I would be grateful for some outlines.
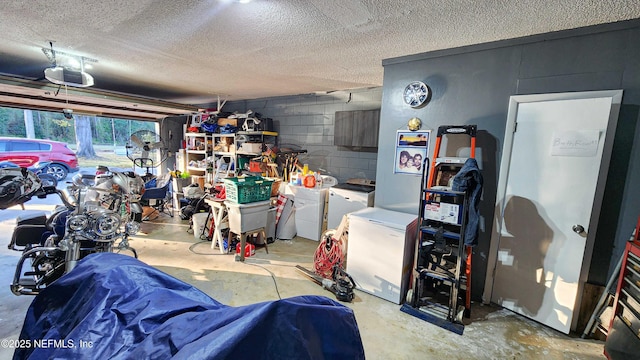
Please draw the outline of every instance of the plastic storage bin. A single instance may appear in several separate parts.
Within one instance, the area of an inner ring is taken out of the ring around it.
[[[239,204],[227,201],[225,201],[225,205],[227,208],[229,223],[229,230],[235,234],[239,234],[254,230],[261,228],[266,228],[268,213],[270,206],[270,201],[255,202],[248,204]]]
[[[273,180],[269,180],[258,176],[250,176],[248,177],[240,178],[236,177],[226,178],[224,180],[226,196],[227,201],[242,204],[269,200],[271,195]]]

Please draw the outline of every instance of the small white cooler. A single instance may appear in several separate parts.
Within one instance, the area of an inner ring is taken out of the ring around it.
[[[403,304],[408,289],[413,265],[413,258],[417,227],[417,215],[404,213],[378,208],[369,207],[349,214],[349,228],[346,270],[356,283],[358,289],[397,304]]]

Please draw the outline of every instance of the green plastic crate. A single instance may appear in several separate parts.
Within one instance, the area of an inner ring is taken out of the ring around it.
[[[233,177],[224,179],[226,199],[232,202],[242,204],[261,201],[265,201],[270,199],[273,180],[268,180],[258,176],[250,176],[242,178]]]

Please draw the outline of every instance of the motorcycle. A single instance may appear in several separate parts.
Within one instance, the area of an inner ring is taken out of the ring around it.
[[[51,186],[56,187],[58,183],[57,179],[54,176],[47,173],[47,168],[51,162],[36,162],[31,166],[26,169],[36,174],[40,179],[43,183],[43,186]],[[13,162],[9,161],[0,161],[0,168],[16,167],[20,167],[19,165]]]
[[[98,165],[94,174],[89,174],[81,172],[73,176],[72,181],[77,188],[90,187],[102,188],[103,189],[109,188],[118,189],[122,186],[126,188],[131,201],[126,202],[126,214],[128,218],[134,220],[141,224],[143,209],[140,201],[145,189],[145,183],[143,179],[133,171],[123,171],[125,172],[112,171],[106,166]],[[98,201],[107,207],[113,209],[120,204],[112,202],[114,199],[104,195],[99,194],[96,190],[90,190],[87,195],[87,199],[91,201]]]
[[[16,220],[17,224],[9,245],[9,249],[23,252],[18,262],[10,290],[16,295],[36,295],[54,281],[74,269],[79,260],[92,253],[130,251],[137,257],[137,253],[129,244],[128,238],[139,231],[140,223],[135,221],[127,210],[133,208],[140,198],[144,189],[144,184],[138,175],[131,173],[113,173],[109,180],[93,186],[73,184],[62,190],[49,186],[45,186],[38,176],[26,169],[18,168],[0,169],[0,209],[5,209],[12,206],[25,203],[34,197],[42,198],[55,194],[59,196],[63,204],[55,209],[49,217],[42,213],[33,215],[20,216]]]

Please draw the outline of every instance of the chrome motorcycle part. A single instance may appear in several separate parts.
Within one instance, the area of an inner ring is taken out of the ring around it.
[[[116,214],[112,213],[108,213],[100,216],[96,219],[93,229],[98,236],[104,237],[109,236],[115,233],[118,229],[120,225],[120,217]]]
[[[125,224],[125,231],[127,235],[134,235],[140,231],[140,223],[139,223],[135,221],[130,221]]]
[[[84,229],[87,228],[89,221],[88,217],[84,215],[75,215],[68,218],[67,223],[70,230],[75,231],[79,231]]]
[[[39,277],[30,277],[37,272],[25,272],[23,277],[22,271],[24,263],[27,259],[32,259],[32,262],[42,252],[54,252],[60,249],[56,247],[37,247],[23,252],[18,262],[12,283],[10,287],[12,292],[16,295],[37,295],[46,284],[41,281]],[[45,274],[39,274],[35,276],[41,276]],[[37,268],[33,269],[37,271]]]
[[[129,246],[127,237],[138,232],[141,224],[131,221],[134,210],[142,210],[137,200],[144,189],[144,183],[139,175],[133,173],[127,174],[114,173],[98,185],[87,185],[77,177],[75,183],[63,190],[43,186],[34,173],[25,169],[12,169],[0,174],[0,196],[2,192],[2,184],[6,193],[11,193],[11,197],[5,199],[8,207],[26,202],[34,196],[42,197],[56,193],[65,205],[55,209],[51,215],[37,224],[42,228],[40,233],[14,232],[14,236],[20,236],[22,247],[13,249],[22,252],[10,290],[17,295],[36,295],[49,284],[74,269],[79,260],[92,253],[129,251],[137,258],[137,252]],[[42,238],[46,231],[54,232],[49,237]],[[3,199],[0,198],[0,208],[4,208],[2,204]],[[92,200],[91,195],[95,195],[96,200]],[[113,245],[119,240],[118,246]],[[29,262],[25,265],[27,258]]]

